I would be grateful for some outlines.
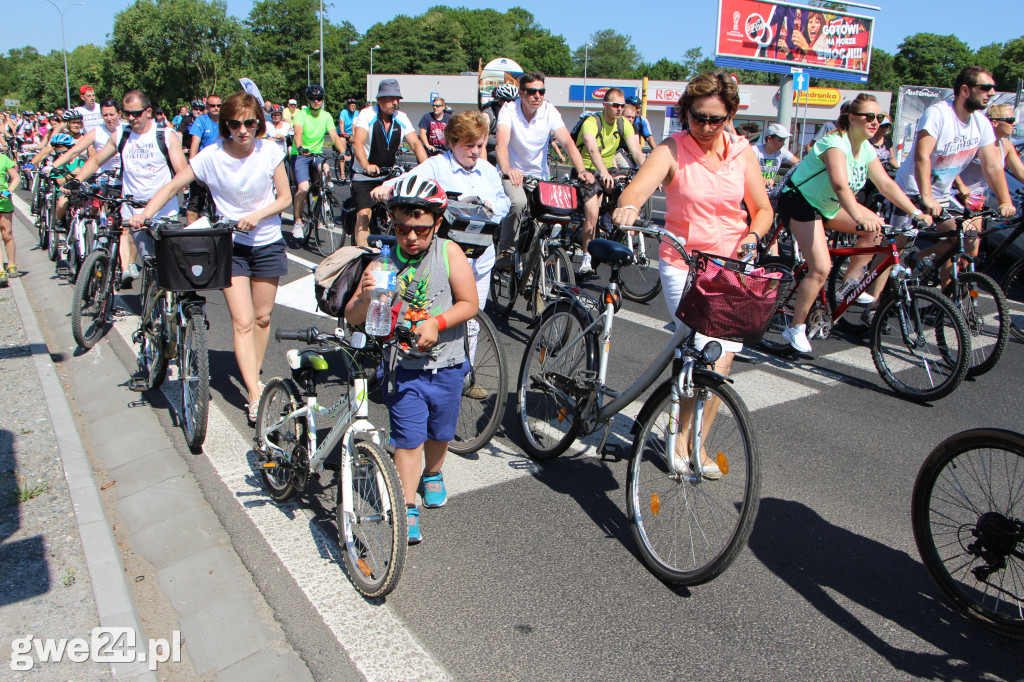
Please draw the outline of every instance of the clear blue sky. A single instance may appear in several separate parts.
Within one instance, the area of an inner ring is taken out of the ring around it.
[[[630,36],[646,61],[654,62],[663,57],[678,61],[688,47],[702,46],[705,56],[713,53],[718,1],[714,0],[691,0],[663,2],[616,2],[612,0],[579,0],[558,2],[530,0],[504,4],[467,0],[448,4],[473,8],[488,7],[503,11],[516,4],[532,12],[540,24],[564,36],[572,50],[584,43],[592,32],[609,27]],[[881,13],[854,10],[877,17],[875,46],[894,53],[905,36],[917,32],[955,34],[973,48],[1018,37],[1024,34],[1024,25],[1015,20],[1015,3],[1004,0],[973,0],[967,13],[964,1],[934,0],[926,3],[907,0],[880,0]],[[7,28],[0,40],[0,54],[13,47],[32,45],[44,53],[61,47],[58,13],[46,0],[4,0],[4,17]],[[84,0],[87,6],[70,8],[65,15],[67,49],[86,43],[105,44],[116,13],[133,3],[128,0]],[[388,20],[395,14],[418,15],[431,5],[444,2],[400,0],[372,4],[359,0],[335,3],[327,12],[332,22],[349,21],[362,33],[375,23]],[[228,0],[229,12],[244,19],[253,4],[246,0]],[[54,0],[63,9],[74,0]]]

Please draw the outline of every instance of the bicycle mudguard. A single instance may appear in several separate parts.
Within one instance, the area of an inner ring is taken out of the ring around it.
[[[649,418],[650,414],[661,401],[661,395],[662,391],[670,392],[672,384],[676,377],[672,376],[664,381],[654,389],[646,400],[630,428],[630,434],[636,436],[639,425],[645,422]],[[735,383],[733,379],[720,373],[698,366],[694,366],[693,371],[693,375],[702,375],[711,377],[731,384]]]

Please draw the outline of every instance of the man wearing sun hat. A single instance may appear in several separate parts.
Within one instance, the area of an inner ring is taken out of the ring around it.
[[[752,147],[759,161],[761,172],[766,188],[772,188],[775,184],[776,178],[782,165],[786,164],[795,165],[799,163],[799,159],[785,147],[786,143],[790,136],[789,130],[777,122],[768,125],[762,142]]]
[[[291,125],[294,125],[293,118],[297,111],[297,99],[292,98],[288,100],[287,104],[282,113],[283,120]]]
[[[79,112],[82,116],[84,126],[83,129],[83,134],[90,132],[94,128],[104,125],[100,107],[97,103],[97,98],[92,85],[85,84],[80,87],[80,94],[83,104],[74,108],[75,111]]]

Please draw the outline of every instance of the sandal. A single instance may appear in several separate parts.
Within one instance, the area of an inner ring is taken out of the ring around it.
[[[265,385],[264,383],[258,381],[258,392],[256,398],[247,404],[247,414],[249,422],[254,424],[257,418],[260,401]]]

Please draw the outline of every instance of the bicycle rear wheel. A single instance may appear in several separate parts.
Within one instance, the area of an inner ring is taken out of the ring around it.
[[[536,282],[532,282],[533,310],[535,315],[539,315],[551,301],[555,298],[553,294],[554,289],[553,284],[557,282],[569,285],[575,285],[575,276],[573,272],[571,258],[561,247],[549,245],[547,255],[539,267],[543,269],[543,286]]]
[[[833,261],[833,265],[826,284],[826,292],[828,304],[831,310],[835,310],[839,303],[836,293],[844,281],[850,258],[849,256],[837,256]],[[836,322],[836,326],[852,333],[863,334],[870,330],[870,325],[862,321],[862,315],[868,306],[854,301],[847,309],[842,316]]]
[[[692,585],[707,582],[718,576],[733,562],[748,540],[755,519],[760,498],[760,463],[748,411],[740,398],[724,380],[708,374],[694,374],[695,399],[683,401],[683,410],[688,409],[690,429],[702,428],[703,448],[711,461],[716,461],[723,476],[714,480],[691,475],[688,460],[686,437],[680,435],[677,442],[676,471],[669,471],[667,440],[670,424],[672,378],[658,387],[641,410],[627,475],[627,514],[633,535],[645,564],[665,582]],[[703,425],[695,425],[695,401],[704,402]],[[717,405],[717,413],[709,414]]]
[[[1024,435],[999,429],[976,429],[956,434],[939,445],[926,459],[918,475],[913,491],[912,520],[915,539],[923,562],[931,577],[948,600],[966,616],[1005,636],[1024,639],[1024,499]]]
[[[521,445],[528,455],[537,460],[551,459],[565,452],[576,437],[575,409],[576,401],[567,391],[582,371],[596,372],[598,340],[595,332],[581,334],[590,324],[580,311],[567,302],[558,302],[547,308],[540,324],[529,339],[522,361],[517,393],[517,412],[523,436]]]
[[[494,267],[491,272],[489,303],[497,315],[501,317],[507,317],[514,307],[518,293],[517,275],[514,268],[510,269],[501,269]]]
[[[925,401],[939,399],[948,395],[959,386],[967,371],[967,361],[971,351],[970,339],[960,315],[946,297],[935,291],[924,287],[911,286],[906,288],[906,298],[898,291],[885,295],[876,312],[871,333],[871,347],[874,363],[883,380],[899,395],[912,400]]]
[[[147,389],[159,388],[166,376],[167,362],[165,350],[166,329],[165,331],[166,301],[163,295],[158,296],[154,299],[157,287],[154,275],[151,271],[142,298],[144,307],[146,301],[154,301],[149,316],[142,320],[142,329],[139,354],[141,368],[147,372]]]
[[[341,216],[341,210],[336,198],[329,194],[317,203],[317,217],[315,230],[312,230],[316,247],[320,254],[326,257],[345,245],[346,233]]]
[[[624,297],[634,302],[647,303],[656,297],[661,292],[661,287],[658,256],[660,240],[656,237],[638,233],[631,236],[623,229],[620,240],[624,243],[632,242],[632,250],[634,254],[634,263],[620,270],[620,286]]]
[[[793,270],[788,259],[775,256],[770,256],[759,259],[759,265],[782,272],[790,276],[784,277],[785,283],[779,289],[777,296],[776,311],[773,315],[766,331],[759,343],[760,348],[772,354],[784,356],[789,355],[795,352],[789,342],[782,338],[782,334],[792,323],[797,288],[802,280],[798,280],[793,276]]]
[[[403,493],[397,472],[391,459],[378,445],[365,441],[357,441],[354,445],[347,471],[340,473],[337,506],[337,520],[340,545],[344,562],[349,576],[357,590],[366,597],[375,598],[386,596],[396,587],[404,568],[408,541],[408,531]]]
[[[467,324],[467,341],[470,370],[465,378],[455,436],[449,443],[449,450],[460,455],[470,454],[487,444],[497,431],[503,415],[508,393],[508,384],[504,354],[496,330],[486,314],[479,312]]]
[[[279,502],[287,501],[295,494],[296,488],[291,466],[296,463],[297,455],[304,453],[307,426],[304,418],[292,419],[269,433],[264,433],[287,415],[298,409],[298,393],[292,381],[286,379],[274,378],[266,384],[260,399],[255,427],[258,450],[262,453],[258,465],[260,476],[264,486],[271,498]],[[285,451],[285,455],[271,455],[267,442]]]
[[[113,292],[109,279],[114,275],[110,270],[110,258],[104,250],[96,250],[89,255],[82,267],[82,272],[75,286],[71,312],[71,322],[73,337],[80,347],[89,349],[101,338],[106,328],[107,316],[113,304]]]
[[[1007,298],[1011,318],[1010,327],[1010,333],[1017,341],[1024,342],[1024,260],[1020,260],[1009,269],[1001,282],[1001,286]]]
[[[998,362],[1009,340],[1011,322],[1008,303],[1002,290],[992,278],[982,273],[974,272],[961,272],[955,283],[951,281],[944,291],[962,316],[971,339],[971,354],[968,361],[967,376],[978,376],[990,371]]]
[[[180,374],[178,379],[181,392],[181,416],[180,423],[186,442],[191,449],[199,449],[202,445],[206,436],[210,396],[209,381],[209,362],[207,340],[206,317],[201,313],[190,312],[187,317],[184,331],[183,342],[178,350]]]

